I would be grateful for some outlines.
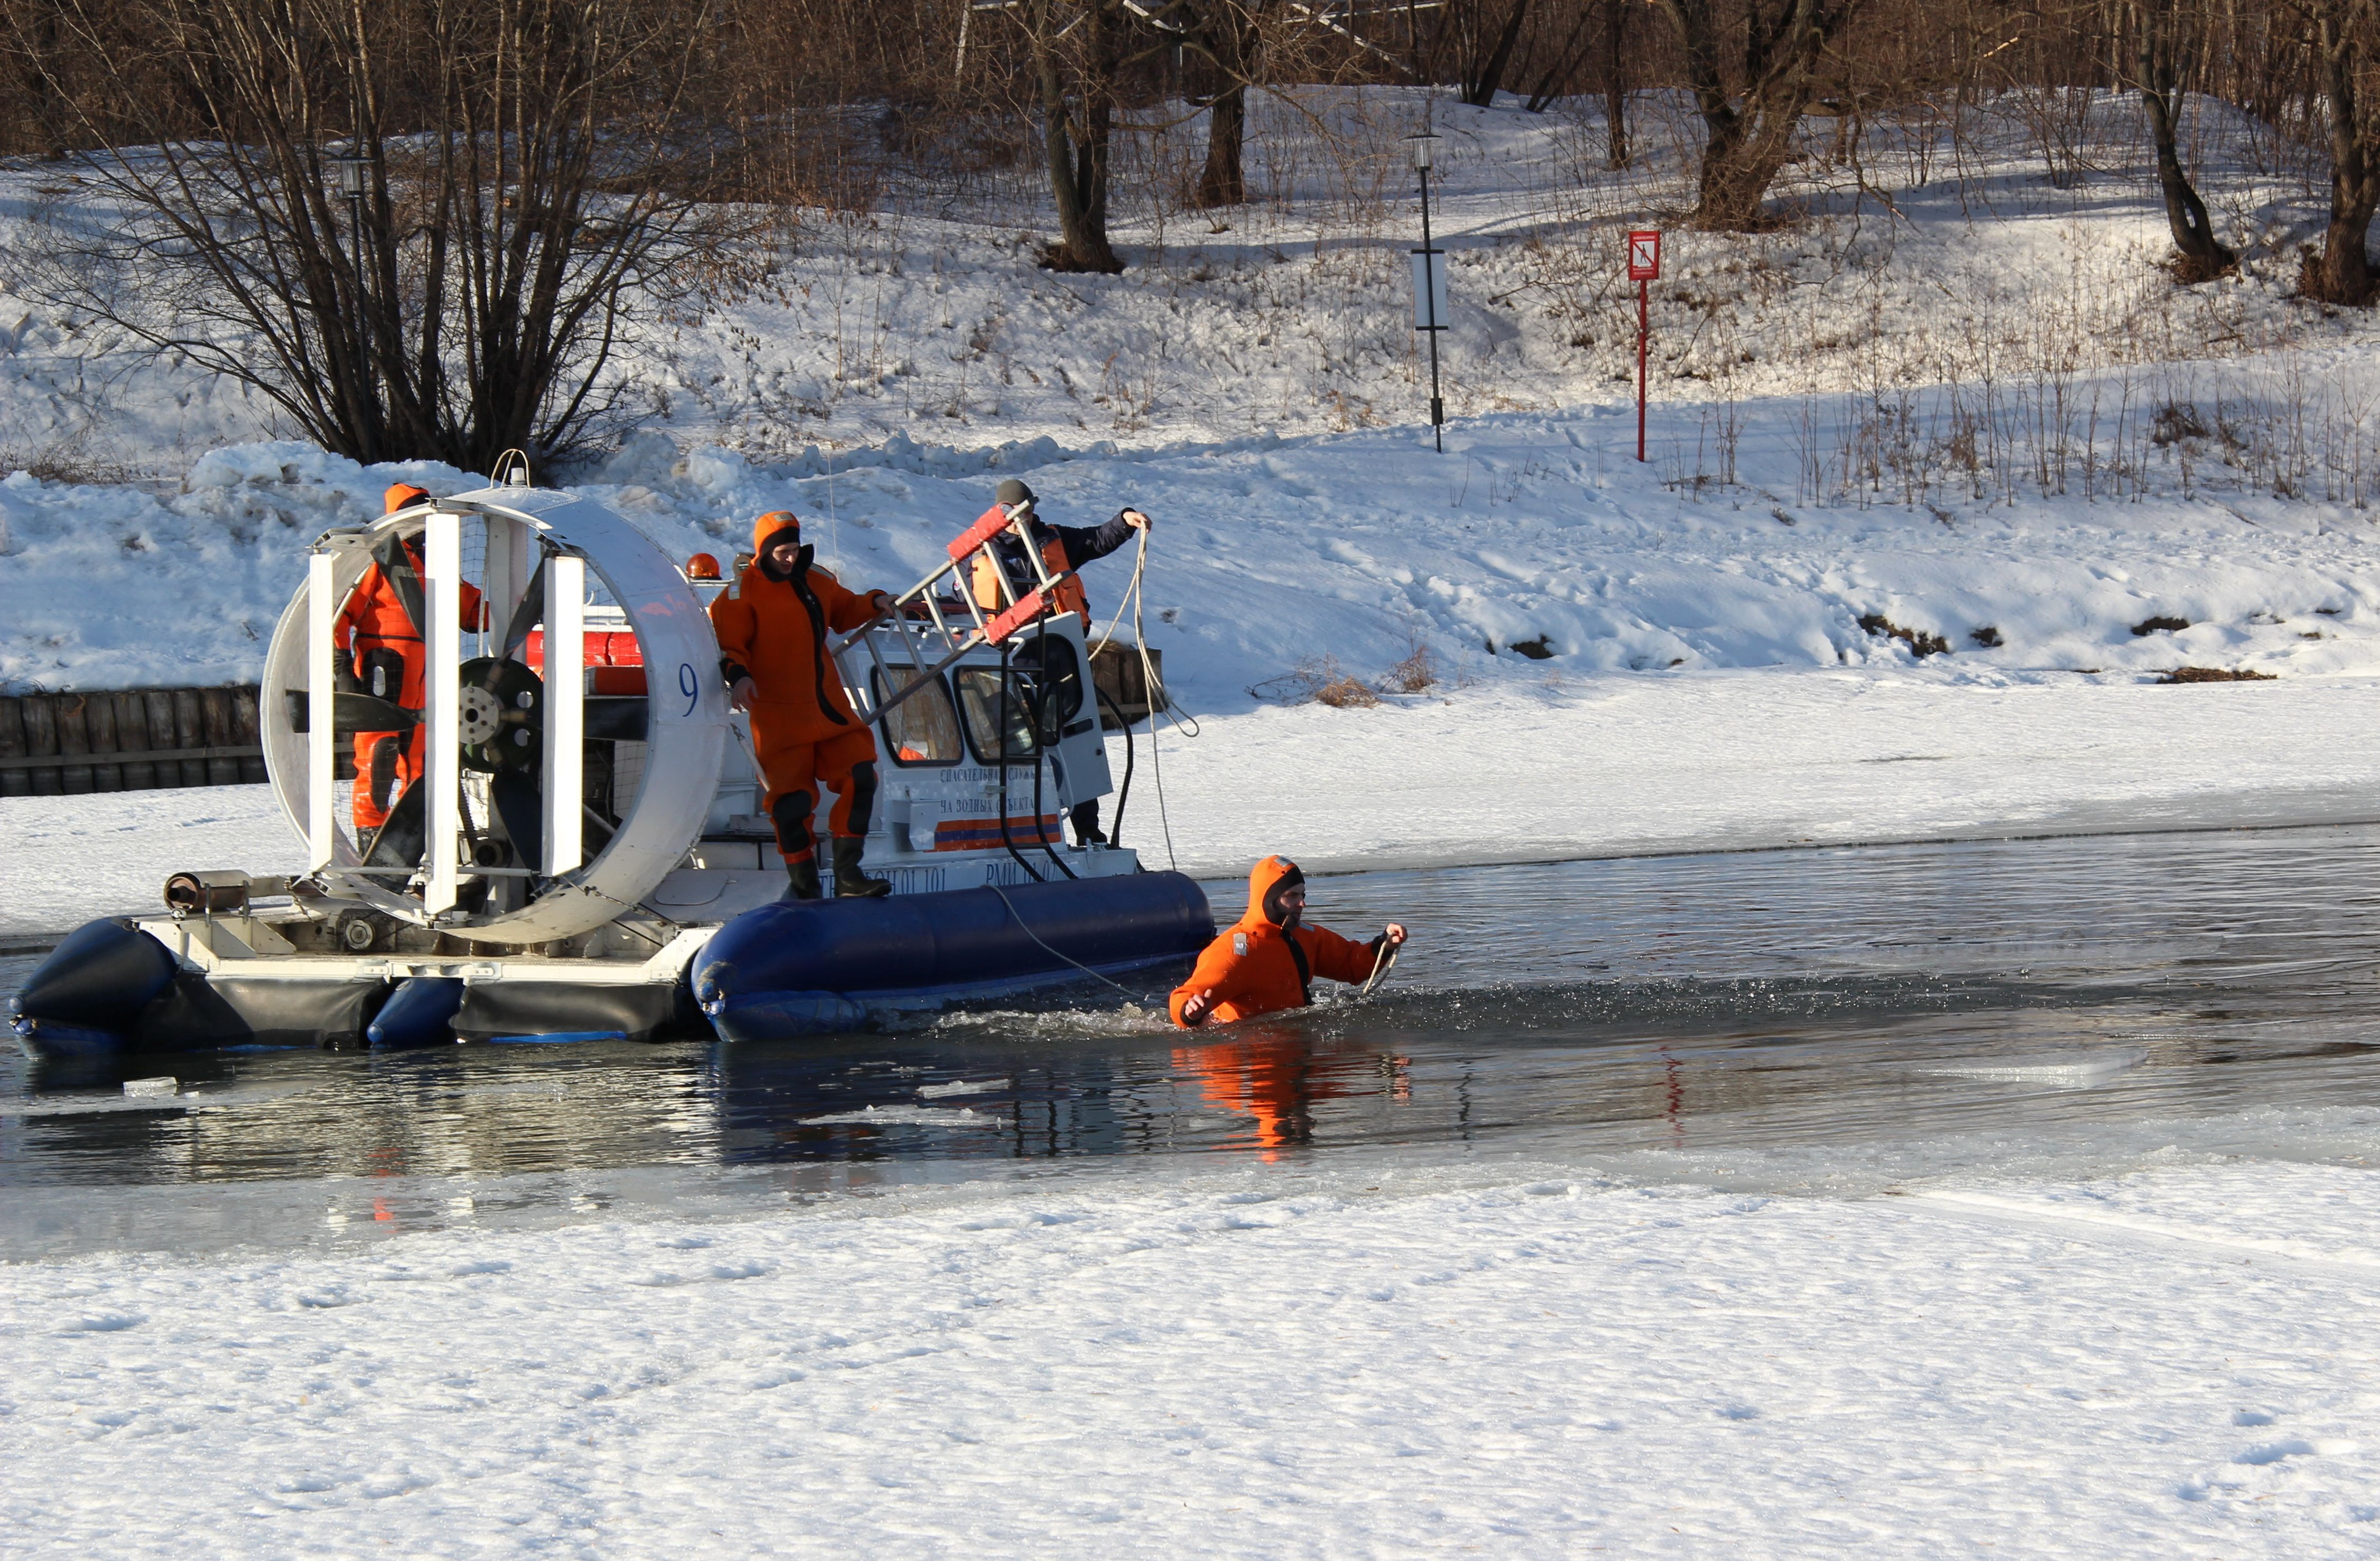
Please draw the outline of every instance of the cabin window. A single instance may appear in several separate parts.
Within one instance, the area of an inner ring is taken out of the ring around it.
[[[1075,718],[1084,706],[1085,695],[1079,658],[1072,641],[1056,634],[1019,639],[1011,659],[1022,678],[1033,680],[1045,665],[1056,707],[1046,725],[1050,734],[1049,740],[1055,743],[1057,731]]]
[[[1038,681],[1030,672],[1013,669],[1008,674],[1005,744],[999,739],[1002,710],[1002,674],[997,668],[975,667],[961,669],[955,675],[969,743],[980,763],[1031,763],[1037,752],[1032,714],[1038,695]],[[1041,721],[1043,746],[1054,741],[1058,722],[1053,709]]]
[[[960,762],[964,756],[958,725],[947,687],[939,675],[923,672],[912,666],[876,667],[871,672],[874,695],[879,708],[891,696],[924,676],[932,685],[908,696],[887,715],[881,725],[886,743],[896,765],[948,765]]]

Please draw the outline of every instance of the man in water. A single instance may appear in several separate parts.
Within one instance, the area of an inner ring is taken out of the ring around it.
[[[1201,955],[1189,979],[1172,993],[1170,1010],[1176,1023],[1187,1029],[1210,1023],[1226,1024],[1265,1013],[1311,1005],[1311,982],[1318,975],[1350,984],[1368,982],[1389,953],[1407,940],[1406,928],[1393,922],[1369,943],[1355,943],[1322,927],[1301,925],[1307,900],[1303,872],[1293,862],[1269,855],[1252,869],[1248,911],[1232,929],[1216,938]]]

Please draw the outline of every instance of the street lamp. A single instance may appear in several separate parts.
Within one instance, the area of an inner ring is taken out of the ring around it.
[[[369,188],[370,176],[373,159],[359,152],[351,151],[334,155],[331,160],[338,190],[348,201],[352,217],[360,232],[360,208]]]
[[[1442,254],[1432,243],[1429,212],[1429,175],[1435,161],[1435,144],[1440,138],[1427,128],[1406,139],[1411,164],[1419,179],[1424,246],[1414,254],[1415,304],[1415,328],[1426,333],[1429,345],[1431,374],[1430,417],[1435,448],[1442,454],[1443,408],[1439,382],[1438,333],[1446,328],[1446,293]]]
[[[349,210],[351,259],[354,265],[358,304],[367,306],[370,290],[370,272],[366,257],[366,236],[363,209],[375,160],[351,144],[347,151],[335,154],[330,160],[337,190],[346,200]],[[362,370],[366,393],[371,393],[373,374],[370,351],[363,355]],[[369,307],[362,309],[362,325],[368,342],[375,327]]]

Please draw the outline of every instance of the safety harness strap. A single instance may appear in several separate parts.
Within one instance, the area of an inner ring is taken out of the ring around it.
[[[1283,928],[1282,935],[1298,974],[1303,1001],[1308,1006],[1312,1004],[1311,986],[1313,977],[1310,964],[1305,952],[1295,936],[1293,929]]]

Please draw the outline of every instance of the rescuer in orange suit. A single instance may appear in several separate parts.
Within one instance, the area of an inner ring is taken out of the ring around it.
[[[1148,515],[1130,506],[1097,528],[1062,526],[1043,521],[1034,510],[1038,496],[1020,479],[1002,480],[996,490],[996,503],[1014,514],[1022,508],[1048,574],[1068,575],[1052,593],[1050,611],[1054,613],[1075,612],[1082,617],[1087,635],[1091,626],[1091,611],[1076,570],[1120,549],[1135,531],[1148,532],[1153,525]],[[1012,593],[1004,598],[989,559],[979,551],[973,565],[971,586],[978,606],[995,613],[1030,592],[1039,582],[1014,532],[1002,532],[990,546]],[[1099,803],[1095,797],[1079,804],[1070,815],[1080,844],[1104,843],[1105,839],[1099,826]],[[1020,650],[1033,643],[1027,638],[1019,640]]]
[[[417,534],[397,546],[384,544],[347,599],[333,628],[334,664],[338,684],[417,712],[425,707],[426,645],[415,613],[423,600],[421,541]],[[425,772],[425,728],[416,724],[408,737],[399,732],[357,732],[352,740],[356,779],[352,797],[352,818],[359,839],[380,827],[408,787]],[[407,483],[385,490],[385,515],[429,502],[428,491]],[[460,589],[460,626],[468,633],[481,627],[481,594],[467,581]]]
[[[1316,976],[1359,984],[1371,978],[1386,951],[1406,941],[1406,928],[1394,922],[1369,943],[1355,943],[1324,928],[1301,925],[1306,896],[1304,875],[1293,861],[1268,855],[1251,872],[1248,911],[1232,929],[1216,938],[1201,955],[1189,979],[1171,993],[1170,1012],[1177,1024],[1186,1028],[1208,1023],[1223,1023],[1311,1004],[1311,983]]]
[[[813,549],[801,542],[798,517],[781,510],[755,522],[753,561],[710,605],[734,708],[748,711],[756,756],[767,787],[765,803],[789,877],[788,899],[818,900],[822,889],[810,824],[821,783],[837,795],[829,818],[832,842],[834,892],[840,896],[878,896],[891,892],[889,881],[866,876],[860,865],[877,789],[876,748],[867,724],[855,714],[826,645],[828,633],[855,630],[884,612],[891,601],[881,590],[856,595],[813,563]]]

